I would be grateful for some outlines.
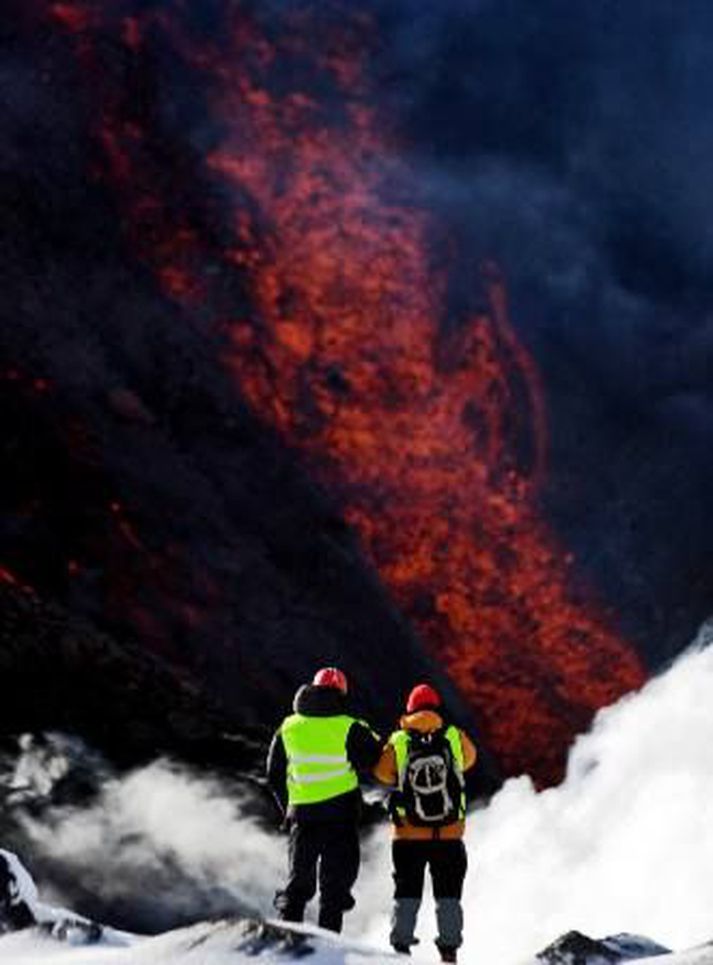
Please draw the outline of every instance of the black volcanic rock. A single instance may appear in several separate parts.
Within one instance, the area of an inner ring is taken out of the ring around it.
[[[221,758],[231,757],[235,768],[250,768],[259,760],[260,734],[244,731],[226,746],[223,735],[238,723],[216,707],[189,678],[146,650],[127,643],[121,644],[59,608],[44,603],[32,593],[0,582],[0,675],[3,681],[3,699],[0,703],[0,733],[41,732],[49,728],[78,732],[117,761],[126,764],[153,757],[158,752],[175,753],[207,763],[219,763]]]
[[[600,942],[592,939],[576,931],[571,931],[561,937],[537,955],[536,960],[547,965],[596,965],[605,965],[605,963],[617,962],[621,960],[620,956]]]
[[[670,950],[646,938],[625,934],[608,937],[600,940],[594,940],[574,929],[562,936],[537,955],[535,961],[548,965],[605,965],[668,954]]]

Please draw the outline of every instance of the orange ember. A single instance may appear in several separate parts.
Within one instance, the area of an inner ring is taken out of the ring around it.
[[[70,2],[57,2],[50,5],[52,16],[66,27],[74,32],[84,31],[91,25],[92,21],[91,14],[88,9],[81,5]]]
[[[27,594],[34,596],[35,592],[32,586],[22,580],[11,570],[4,566],[0,565],[0,582],[10,586]]]
[[[1,581],[13,586],[19,586],[19,582],[13,573],[9,570],[1,566],[0,567],[0,581]]]
[[[207,165],[233,199],[231,240],[220,252],[222,272],[234,268],[251,297],[253,316],[222,319],[230,341],[224,359],[253,409],[303,454],[310,469],[340,498],[344,512],[393,597],[462,692],[507,774],[528,770],[543,784],[560,778],[567,746],[597,710],[642,683],[644,673],[636,656],[593,603],[575,598],[568,557],[538,513],[537,489],[545,445],[544,408],[535,365],[509,325],[502,279],[491,264],[472,272],[472,317],[448,317],[448,272],[435,267],[437,226],[419,198],[415,180],[384,135],[364,63],[368,18],[328,18],[324,12],[292,14],[270,37],[237,7],[217,42],[196,42],[182,20],[187,4],[174,0],[153,22],[204,85],[221,138]],[[175,214],[150,158],[150,134],[128,116],[125,105],[110,99],[104,105],[102,134],[109,173],[122,201],[130,235],[168,293],[190,309],[210,307],[210,286],[200,234],[183,213]],[[145,32],[133,21],[128,45],[136,51]]]

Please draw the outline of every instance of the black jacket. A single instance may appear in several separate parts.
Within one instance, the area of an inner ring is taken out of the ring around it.
[[[328,821],[358,821],[361,809],[361,794],[359,788],[324,802],[287,807],[287,755],[279,729],[272,739],[267,759],[267,780],[277,800],[289,819],[299,822]],[[328,717],[349,714],[347,699],[335,688],[306,685],[297,690],[293,704],[293,711],[308,717]],[[381,752],[381,740],[369,727],[355,720],[349,730],[346,743],[347,757],[357,773],[370,772],[379,760]]]

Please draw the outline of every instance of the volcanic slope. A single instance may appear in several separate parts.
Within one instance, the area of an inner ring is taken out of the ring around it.
[[[568,744],[598,709],[643,682],[643,667],[611,617],[583,585],[537,506],[543,444],[543,398],[535,366],[508,320],[501,281],[491,263],[469,267],[462,287],[451,268],[447,227],[434,220],[393,138],[368,71],[375,24],[345,3],[314,4],[296,19],[278,5],[265,14],[248,4],[218,6],[204,23],[191,5],[94,5],[74,0],[50,5],[45,25],[70,60],[67,70],[84,110],[78,137],[116,231],[85,230],[86,237],[108,236],[171,318],[169,337],[153,311],[135,332],[139,309],[102,311],[104,362],[123,361],[110,386],[97,386],[115,416],[134,425],[119,481],[115,459],[101,447],[109,478],[124,483],[115,526],[138,566],[127,590],[122,570],[114,598],[117,610],[144,641],[203,660],[217,686],[231,686],[240,660],[242,699],[253,704],[287,689],[276,673],[298,650],[351,661],[356,672],[375,651],[390,662],[390,678],[409,647],[392,619],[374,627],[359,591],[341,593],[337,644],[319,620],[300,621],[329,577],[298,539],[262,554],[234,523],[246,469],[237,433],[225,433],[216,393],[235,411],[239,396],[261,426],[281,438],[334,501],[318,531],[357,556],[355,542],[432,658],[447,669],[507,774],[529,770],[544,784],[560,778]],[[192,388],[175,407],[175,349],[190,342]],[[261,677],[255,615],[268,639],[280,638],[268,683]],[[286,533],[285,507],[301,506],[286,493],[269,498]],[[143,504],[144,463],[151,450],[152,510]],[[270,584],[262,563],[277,562],[288,592]],[[183,522],[180,531],[155,518],[155,500]],[[193,143],[195,116],[211,129],[206,141]],[[451,287],[464,288],[463,306],[452,308]],[[65,337],[48,362],[67,354]],[[260,505],[250,519],[259,524],[267,511]]]
[[[144,746],[166,747],[156,732],[172,730],[171,694],[183,705],[184,685],[234,728],[272,727],[288,708],[294,690],[322,663],[339,663],[349,675],[359,711],[384,730],[391,726],[409,685],[424,676],[435,679],[455,713],[464,709],[443,671],[432,662],[382,586],[333,500],[308,477],[295,455],[249,412],[218,357],[222,340],[165,298],[150,275],[128,252],[115,206],[93,171],[92,114],[72,46],[59,28],[35,13],[44,4],[22,4],[3,38],[17,97],[2,122],[11,163],[0,179],[5,216],[0,229],[4,272],[0,308],[14,322],[0,327],[0,462],[2,466],[0,586],[10,602],[0,609],[4,670],[18,687],[0,713],[7,733],[38,727],[74,730],[103,749],[124,739],[119,689],[104,672],[110,650],[132,687],[131,731],[146,730]],[[49,680],[61,665],[61,694],[39,704],[22,698],[43,675]],[[203,715],[196,710],[173,750],[204,734]],[[167,670],[160,702],[152,703],[159,688],[141,683],[149,665]],[[14,621],[22,609],[23,638],[45,643],[19,647]],[[45,633],[48,625],[84,627],[82,632]],[[123,53],[110,45],[106,57],[118,66]],[[246,306],[236,286],[232,307]],[[39,140],[26,136],[28,128],[43,132]]]

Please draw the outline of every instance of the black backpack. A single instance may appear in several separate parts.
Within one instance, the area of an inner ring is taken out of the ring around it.
[[[408,752],[402,786],[396,796],[395,809],[404,811],[409,822],[414,825],[437,828],[457,821],[461,815],[461,804],[463,792],[462,776],[456,767],[451,746],[447,738],[445,728],[431,733],[408,731]]]

